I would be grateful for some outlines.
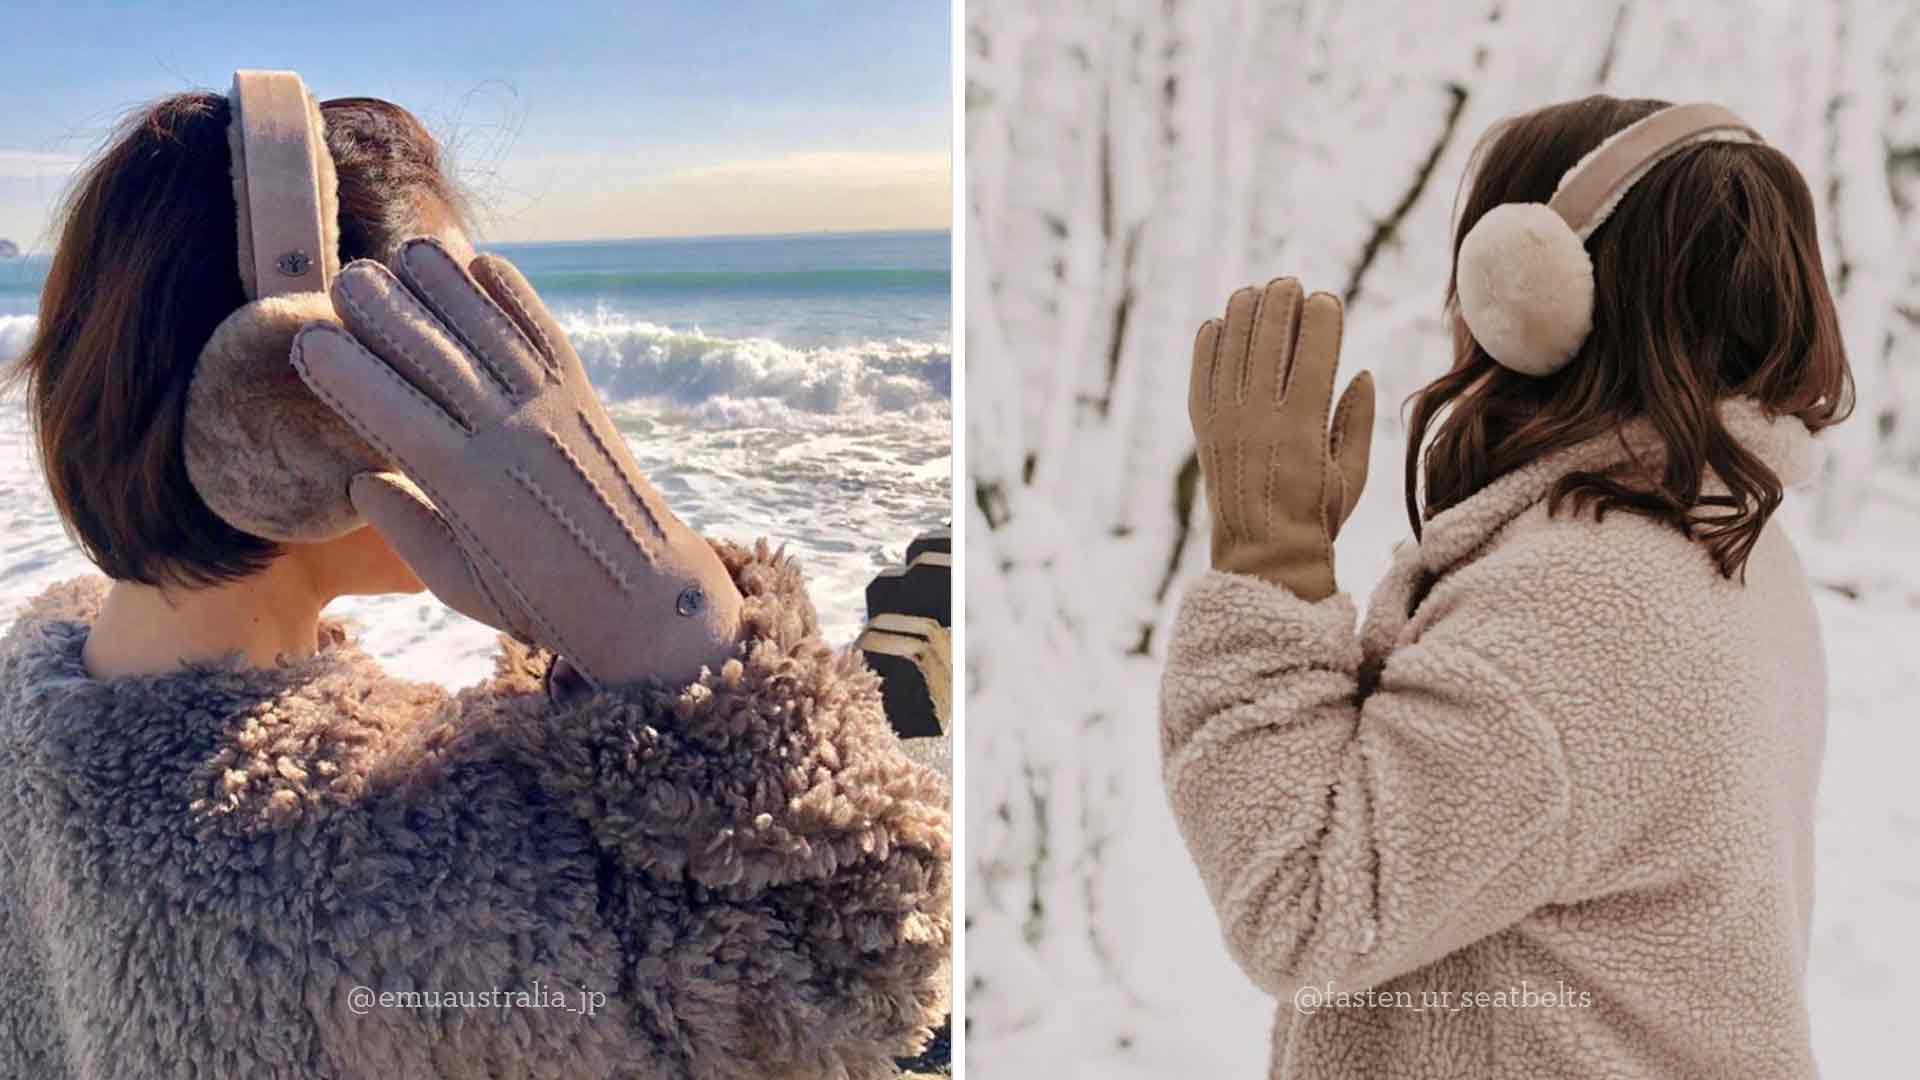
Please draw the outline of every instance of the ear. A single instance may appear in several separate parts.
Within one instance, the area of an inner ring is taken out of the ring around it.
[[[310,391],[288,360],[294,337],[301,327],[316,321],[339,322],[326,295],[299,292],[247,304],[219,325],[200,355],[185,406],[183,454],[190,479],[209,508],[234,527],[271,540],[312,543],[341,536],[364,523],[348,496],[354,475],[389,468],[388,462]]]

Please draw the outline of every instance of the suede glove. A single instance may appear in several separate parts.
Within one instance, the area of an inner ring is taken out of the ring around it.
[[[369,260],[354,261],[337,276],[330,293],[345,327],[310,324],[295,338],[291,361],[312,390],[406,474],[363,472],[351,482],[352,504],[386,537],[436,596],[455,610],[556,653],[595,687],[651,682],[683,686],[736,651],[741,597],[712,547],[675,517],[643,475],[599,402],[568,339],[519,272],[503,260],[482,254],[466,270],[434,239],[413,239],[402,245],[391,269]]]
[[[1316,602],[1336,593],[1332,543],[1358,500],[1367,476],[1374,409],[1372,375],[1364,370],[1352,380],[1329,421],[1343,320],[1340,300],[1323,292],[1304,298],[1297,280],[1284,278],[1233,293],[1224,320],[1207,320],[1196,336],[1188,406],[1212,517],[1212,566],[1219,571],[1254,576],[1285,587],[1303,599]]]

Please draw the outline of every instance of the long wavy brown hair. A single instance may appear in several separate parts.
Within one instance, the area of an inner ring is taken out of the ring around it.
[[[1593,329],[1579,353],[1561,371],[1541,379],[1505,370],[1473,339],[1459,316],[1456,282],[1450,279],[1446,304],[1454,332],[1454,366],[1412,397],[1406,469],[1407,511],[1417,537],[1424,521],[1544,454],[1611,433],[1640,417],[1649,422],[1665,451],[1600,471],[1574,471],[1560,479],[1549,494],[1549,513],[1629,511],[1666,523],[1706,546],[1724,577],[1739,575],[1784,491],[1778,475],[1726,431],[1716,405],[1729,397],[1755,398],[1768,416],[1794,416],[1815,432],[1846,418],[1853,404],[1852,381],[1818,247],[1813,200],[1799,171],[1783,153],[1765,144],[1703,143],[1679,151],[1647,172],[1588,241],[1596,284]],[[1595,96],[1540,109],[1501,123],[1483,139],[1468,170],[1472,179],[1454,233],[1454,253],[1481,215],[1504,202],[1547,202],[1564,173],[1609,136],[1668,103]]]

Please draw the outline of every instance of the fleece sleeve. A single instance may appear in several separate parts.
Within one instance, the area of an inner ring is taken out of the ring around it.
[[[1364,698],[1353,609],[1344,594],[1313,604],[1251,577],[1210,573],[1190,590],[1177,617],[1161,696],[1163,768],[1170,801],[1236,961],[1260,987],[1283,998],[1306,984],[1356,992],[1414,970],[1512,923],[1554,896],[1564,877],[1570,780],[1549,705],[1531,694],[1525,672],[1495,660],[1501,627],[1466,604],[1430,622],[1418,640],[1392,653]]]
[[[740,656],[689,688],[649,693],[605,693],[556,706],[542,693],[497,692],[487,707],[532,710],[516,730],[536,735],[525,753],[546,791],[586,824],[609,876],[604,911],[622,943],[633,1018],[650,1040],[683,1048],[691,1074],[723,1077],[778,1074],[892,1076],[892,1058],[915,1053],[949,1008],[951,893],[949,794],[941,777],[908,759],[884,718],[877,678],[854,653],[825,646],[796,564],[762,545],[755,549],[718,546],[743,595],[746,645]]]
[[[771,551],[718,545],[745,598],[746,644],[736,657],[688,688],[598,692],[556,703],[541,685],[550,657],[510,646],[494,679],[459,696],[457,726],[473,748],[456,755],[517,778],[527,794],[468,831],[512,858],[487,876],[508,879],[501,904],[463,902],[445,918],[488,923],[468,940],[509,942],[486,970],[548,975],[576,997],[588,974],[604,994],[593,1017],[523,1012],[507,1024],[546,1024],[579,1060],[550,1062],[556,1075],[793,1076],[876,1078],[895,1074],[892,1058],[914,1053],[948,1011],[951,909],[949,793],[939,775],[908,760],[884,720],[876,678],[856,656],[824,645],[796,566]],[[434,1069],[508,1069],[491,1075],[546,1075],[533,1062],[498,1060],[489,1047],[523,1041],[494,1014],[463,1019],[464,1028],[391,1033],[368,1026],[418,1024],[416,1016],[387,1010],[333,1029],[348,1043],[431,1044]],[[473,960],[427,948],[441,932],[412,911],[356,965],[428,983],[434,970],[471,970]],[[566,953],[586,972],[561,970],[543,952]],[[367,1061],[360,1045],[338,1051],[345,1061]],[[533,935],[511,932],[524,922],[546,927]],[[472,800],[447,812],[474,817]],[[525,822],[537,835],[516,835],[513,822]]]

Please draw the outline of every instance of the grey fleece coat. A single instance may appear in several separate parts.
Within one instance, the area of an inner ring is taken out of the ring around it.
[[[556,706],[541,689],[549,657],[509,646],[492,680],[457,695],[389,678],[335,627],[313,660],[264,672],[221,667],[156,677],[94,680],[80,656],[103,582],[60,585],[31,605],[0,647],[0,1078],[559,1077],[732,1078],[886,1076],[947,1011],[951,832],[944,780],[905,758],[883,719],[876,680],[855,657],[823,645],[797,567],[776,553],[717,545],[744,596],[748,644],[721,671],[682,691],[604,693]],[[361,1001],[355,987],[395,996]]]
[[[1640,515],[1547,515],[1544,498],[1560,475],[1624,460],[1623,441],[1610,435],[1519,469],[1430,521],[1420,542],[1400,548],[1358,634],[1344,594],[1313,605],[1257,579],[1211,573],[1190,589],[1177,618],[1163,690],[1163,767],[1172,805],[1239,966],[1280,1003],[1271,1041],[1272,1076],[1291,1080],[1539,1077],[1799,1080],[1814,1074],[1802,988],[1811,903],[1813,795],[1824,741],[1826,669],[1807,582],[1788,540],[1770,523],[1750,558],[1744,584],[1721,578],[1703,547]],[[1810,472],[1813,442],[1797,420],[1766,421],[1750,402],[1724,407],[1732,433],[1792,484]],[[1644,430],[1629,427],[1625,441],[1658,459]]]

